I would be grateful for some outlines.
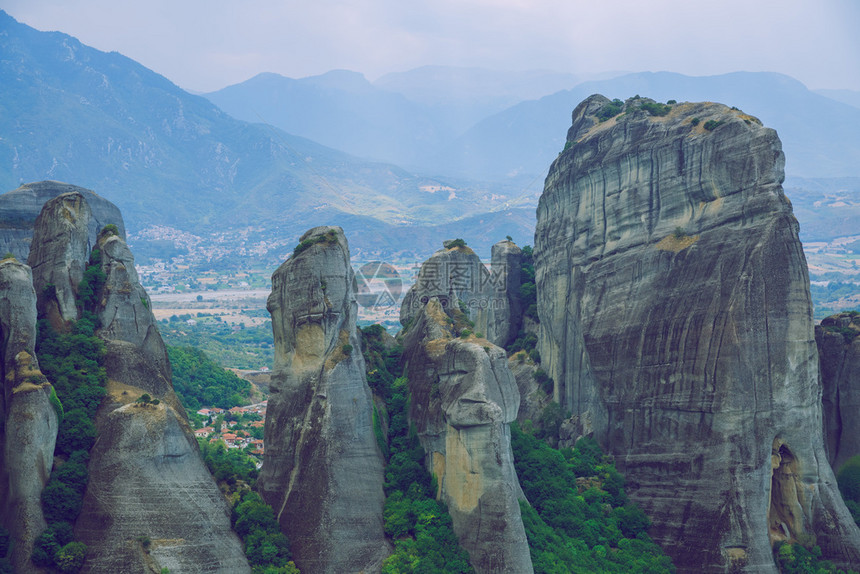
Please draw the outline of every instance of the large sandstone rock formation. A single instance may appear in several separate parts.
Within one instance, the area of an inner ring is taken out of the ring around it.
[[[174,572],[211,573],[250,572],[240,542],[230,527],[228,505],[202,461],[186,416],[172,389],[170,369],[163,343],[157,332],[148,297],[138,282],[133,259],[123,239],[112,231],[102,231],[95,246],[101,254],[101,269],[106,278],[96,310],[102,325],[97,333],[105,342],[107,354],[108,393],[98,411],[96,422],[98,436],[90,454],[88,486],[81,513],[75,525],[76,537],[89,547],[84,573],[147,572],[167,568]],[[33,264],[36,293],[43,293],[52,280],[60,302],[57,314],[48,297],[40,299],[40,314],[56,320],[78,317],[74,302],[78,285],[77,278],[89,258],[87,247],[91,212],[83,195],[69,192],[48,202],[37,220],[30,260]],[[134,401],[144,393],[160,400],[159,405],[137,405]],[[150,552],[145,552],[140,540],[145,537],[151,540]]]
[[[16,572],[23,574],[35,571],[29,561],[34,540],[46,526],[41,507],[41,492],[50,475],[58,427],[58,414],[50,400],[52,388],[40,371],[34,350],[36,337],[36,298],[33,286],[31,269],[12,258],[0,260],[0,387],[2,391],[0,395],[0,522],[11,534],[13,541],[11,562]]]
[[[32,241],[35,220],[46,201],[64,193],[77,192],[85,197],[92,212],[88,236],[90,246],[95,245],[97,232],[106,225],[111,223],[117,226],[120,236],[125,238],[125,230],[123,220],[119,210],[114,204],[88,189],[56,181],[42,181],[25,184],[16,189],[0,195],[0,254],[11,253],[21,261],[27,261]]]
[[[825,318],[814,330],[819,353],[822,384],[825,433],[825,443],[829,460],[835,472],[851,457],[860,454],[860,336],[860,316],[846,314]]]
[[[709,103],[681,103],[660,117],[655,103],[635,97],[624,104],[624,113],[602,122],[596,116],[607,109],[608,99],[593,95],[575,109],[566,147],[550,169],[539,205],[534,253],[540,322],[539,349],[546,369],[556,382],[556,398],[607,448],[629,480],[629,492],[653,520],[652,535],[672,557],[681,572],[724,572],[733,567],[748,572],[775,572],[771,542],[814,533],[826,556],[842,564],[860,563],[860,533],[842,503],[824,450],[820,388],[806,265],[790,204],[782,192],[784,157],[776,133],[740,111]]]
[[[341,228],[319,226],[302,235],[303,251],[294,254],[273,275],[268,307],[272,316],[275,356],[265,428],[266,453],[257,486],[267,503],[274,508],[282,528],[289,538],[295,562],[304,574],[378,571],[389,552],[383,529],[383,458],[373,432],[371,392],[367,384],[356,320],[355,279],[351,268],[349,250]]]
[[[520,399],[515,380],[508,367],[505,352],[485,339],[455,337],[452,328],[453,320],[437,297],[431,297],[415,317],[405,337],[404,355],[410,395],[409,417],[427,454],[427,468],[437,477],[439,488],[437,497],[446,503],[460,543],[469,554],[471,564],[479,574],[508,572],[527,573],[533,571],[518,501],[524,499],[513,464],[509,424],[516,419]]]
[[[520,325],[521,315],[518,297],[521,251],[513,242],[503,241],[493,246],[492,267],[489,271],[471,248],[447,240],[444,246],[423,263],[415,282],[405,296],[401,305],[400,320],[403,325],[410,325],[430,299],[435,297],[448,313],[460,309],[474,324],[474,331],[483,335],[493,343],[502,346],[506,344],[516,335]]]

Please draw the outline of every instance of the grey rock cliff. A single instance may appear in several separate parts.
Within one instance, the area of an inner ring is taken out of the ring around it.
[[[825,318],[815,329],[815,337],[819,353],[822,384],[825,434],[825,443],[832,468],[836,471],[851,457],[860,454],[860,337],[855,337],[848,342],[842,333],[829,330],[828,327],[837,327],[860,330],[860,318],[843,315]]]
[[[282,529],[288,537],[296,564],[304,574],[378,571],[390,550],[383,531],[383,459],[373,432],[371,392],[367,384],[356,319],[355,280],[350,264],[348,244],[340,228],[319,226],[302,235],[301,241],[311,246],[287,260],[272,276],[273,289],[267,304],[272,317],[275,355],[265,427],[266,450],[257,488],[275,511]]]
[[[500,265],[516,258],[517,247],[513,243],[505,242],[504,248],[493,247],[500,264],[490,272],[469,246],[452,246],[450,241],[446,241],[443,249],[438,250],[422,265],[415,283],[407,292],[401,305],[400,320],[403,325],[410,325],[431,298],[435,297],[447,312],[453,313],[460,309],[474,324],[474,330],[496,344],[505,345],[512,329],[511,321],[518,308],[509,301],[507,288],[510,281],[516,280],[518,289],[519,265],[510,277]]]
[[[491,253],[491,273],[495,276],[493,304],[489,306],[488,328],[487,338],[497,345],[503,347],[515,339],[520,329],[522,321],[522,307],[519,295],[521,276],[522,250],[511,241],[504,240],[493,245]]]
[[[27,261],[33,235],[35,221],[45,203],[61,194],[75,192],[79,193],[85,198],[92,211],[92,216],[88,229],[89,245],[95,245],[97,232],[107,224],[116,224],[121,237],[125,238],[125,227],[120,211],[114,204],[88,189],[56,181],[42,181],[25,184],[16,189],[0,195],[0,254],[11,253],[21,261]]]
[[[107,394],[96,416],[97,439],[90,453],[88,486],[80,515],[75,525],[76,537],[89,547],[83,573],[148,572],[168,568],[172,571],[195,573],[229,573],[250,571],[240,543],[230,525],[228,505],[203,462],[184,412],[173,391],[165,347],[156,329],[148,298],[137,280],[133,259],[122,237],[102,231],[95,246],[101,251],[101,267],[106,279],[96,311],[103,326],[96,332],[106,343]],[[30,260],[34,263],[34,284],[37,293],[44,292],[47,282],[53,281],[59,298],[61,288],[56,281],[63,281],[63,293],[77,286],[72,269],[81,274],[89,257],[87,237],[91,213],[82,194],[69,193],[48,202],[37,220]],[[134,401],[145,392],[160,400],[159,405],[137,405]],[[42,297],[39,302],[41,316],[52,317],[51,300]],[[78,318],[73,297],[71,307],[61,302],[62,317]],[[152,541],[152,550],[147,554],[137,539],[146,536]]]
[[[0,351],[2,358],[0,365],[0,471],[0,522],[11,534],[13,541],[11,562],[16,572],[23,574],[36,571],[29,560],[34,540],[46,526],[41,507],[41,492],[50,475],[58,426],[58,415],[49,400],[52,388],[40,371],[34,350],[36,334],[36,300],[30,268],[9,257],[0,262]]]
[[[60,195],[45,203],[35,223],[33,241],[27,262],[32,269],[40,315],[46,317],[55,329],[64,329],[64,322],[76,320],[78,316],[75,298],[89,257],[90,249],[88,230],[92,212],[84,196],[76,191]],[[46,291],[53,290],[53,294]]]
[[[653,520],[652,535],[672,557],[681,572],[775,572],[771,542],[812,532],[827,557],[845,565],[860,563],[860,533],[842,503],[823,449],[821,396],[806,265],[790,204],[782,192],[784,158],[777,134],[742,112],[712,103],[681,103],[664,116],[654,116],[640,106],[648,100],[629,99],[622,114],[600,123],[595,114],[610,101],[593,95],[575,109],[566,147],[550,169],[539,205],[534,251],[540,322],[539,348],[545,367],[556,383],[556,398],[602,443],[628,478],[629,492]]]
[[[172,395],[171,373],[166,348],[161,338],[152,313],[150,299],[139,282],[131,252],[123,239],[119,235],[104,234],[98,238],[97,246],[101,252],[103,270],[106,276],[99,316],[101,324],[99,335],[105,340],[107,348],[106,367],[115,379],[143,390],[153,396]]]
[[[515,420],[520,403],[520,396],[513,376],[508,368],[505,352],[485,339],[453,337],[451,319],[437,298],[433,296],[415,317],[405,337],[404,353],[410,396],[409,417],[427,454],[426,466],[439,479],[437,497],[446,503],[460,543],[469,554],[471,564],[479,574],[508,572],[527,573],[533,570],[518,501],[524,499],[513,464],[509,424]]]

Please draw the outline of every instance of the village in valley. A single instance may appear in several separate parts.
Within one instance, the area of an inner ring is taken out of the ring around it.
[[[267,404],[267,399],[262,402],[246,406],[238,406],[227,409],[223,409],[216,407],[204,407],[195,412],[198,417],[193,417],[194,422],[203,425],[194,430],[195,438],[212,443],[222,441],[227,449],[241,449],[247,454],[254,458],[256,467],[260,468],[262,464],[262,457],[264,453],[263,433]]]

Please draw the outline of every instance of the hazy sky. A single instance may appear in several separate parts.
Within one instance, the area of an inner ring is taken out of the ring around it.
[[[811,88],[846,88],[860,91],[860,0],[485,0],[136,0],[0,0],[0,7],[20,21],[40,30],[61,30],[100,50],[120,51],[189,90],[210,91],[245,80],[264,70],[298,78],[340,68],[363,72],[371,80],[387,72],[401,71],[427,64],[474,66],[505,70],[543,69],[584,74],[612,70],[643,71],[672,71],[692,75],[709,75],[741,70],[781,72],[795,77]]]

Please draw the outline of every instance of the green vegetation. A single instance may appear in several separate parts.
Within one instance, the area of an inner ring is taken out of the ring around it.
[[[849,311],[828,317],[821,321],[821,328],[828,332],[842,334],[845,344],[850,344],[860,333],[860,314],[856,311]]]
[[[396,378],[395,374],[400,372],[399,362],[403,347],[397,346],[387,347],[385,343],[386,330],[380,325],[371,325],[361,329],[362,350],[366,362],[367,380],[370,387],[373,392],[387,401],[391,395],[394,382]]]
[[[849,459],[839,470],[837,474],[837,481],[839,489],[844,501],[856,523],[860,526],[860,454]]]
[[[534,378],[537,383],[540,384],[545,393],[552,394],[554,387],[554,381],[543,369],[539,368],[534,372]]]
[[[539,323],[537,312],[535,274],[533,248],[527,245],[522,248],[521,269],[521,281],[519,293],[524,316]],[[506,346],[506,350],[510,356],[524,349],[536,364],[541,361],[536,349],[537,337],[521,328],[514,341]]]
[[[161,403],[159,399],[153,399],[148,393],[144,393],[135,401],[137,405],[138,404],[142,406],[155,406]]]
[[[245,405],[249,403],[251,392],[251,384],[231,371],[225,369],[212,360],[204,351],[191,347],[180,347],[168,346],[167,351],[172,366],[174,390],[185,408],[194,413],[203,406],[213,406],[224,409]]]
[[[597,111],[595,115],[601,123],[616,116],[622,112],[624,103],[620,99],[615,99],[604,105]]]
[[[441,573],[473,573],[466,553],[459,545],[451,525],[451,520],[444,505],[434,499],[437,487],[435,479],[424,469],[424,451],[408,421],[408,381],[401,376],[400,356],[402,349],[397,347],[387,348],[384,342],[384,329],[378,325],[373,325],[362,330],[362,343],[369,383],[375,394],[385,402],[389,424],[387,444],[379,423],[381,414],[374,408],[374,427],[378,440],[388,448],[381,449],[387,460],[385,479],[386,500],[383,512],[385,533],[394,540],[395,552],[383,563],[382,574]]]
[[[258,473],[254,460],[240,449],[228,449],[223,441],[216,441],[211,443],[203,439],[198,439],[202,457],[210,472],[219,483],[227,487],[230,492],[237,492],[250,488],[256,480]]]
[[[670,105],[653,102],[642,102],[639,107],[643,110],[653,116],[666,116],[672,109]]]
[[[100,235],[119,235],[119,230],[116,224],[107,224],[101,229]]]
[[[104,366],[104,344],[95,334],[100,324],[95,310],[106,277],[101,268],[101,253],[94,248],[78,289],[78,304],[80,319],[70,324],[68,332],[58,334],[44,318],[39,320],[36,350],[43,373],[55,384],[49,400],[61,420],[54,454],[58,459],[50,478],[42,492],[42,508],[49,527],[37,538],[32,555],[33,562],[40,566],[53,567],[64,573],[77,572],[85,562],[86,546],[73,540],[71,525],[79,515],[88,480],[87,463],[96,435],[94,419],[97,410],[106,392],[107,375]],[[46,290],[46,295],[54,295],[55,289]]]
[[[449,249],[466,247],[467,245],[465,241],[461,238],[456,238],[448,243],[447,248]]]
[[[623,478],[592,439],[580,439],[575,449],[555,450],[542,441],[521,431],[517,424],[512,424],[512,444],[516,469],[524,492],[532,505],[522,502],[521,508],[536,574],[601,573],[671,573],[675,570],[670,560],[646,534],[650,521],[639,508],[629,502],[623,488]],[[577,477],[584,479],[577,485]]]
[[[705,130],[711,131],[715,129],[724,123],[724,121],[720,120],[721,121],[715,120],[708,120],[703,126]]]
[[[696,117],[695,117],[691,119],[691,123],[693,126],[697,126],[700,122],[701,121],[700,118]]]
[[[246,491],[232,511],[232,521],[234,529],[244,543],[244,550],[254,574],[266,574],[270,572],[289,573],[298,571],[290,560],[291,556],[287,538],[281,531],[273,510],[262,499],[256,492]]]
[[[674,229],[673,235],[675,239],[683,239],[687,237],[687,235],[686,231],[681,227],[679,226]]]
[[[281,531],[274,512],[253,489],[258,473],[254,459],[240,449],[228,449],[222,441],[208,442],[199,438],[201,453],[208,468],[233,505],[231,516],[232,526],[243,542],[244,551],[254,574],[298,574],[298,570],[291,560],[288,539]]]
[[[294,248],[293,256],[296,256],[308,249],[312,246],[321,243],[337,243],[337,232],[334,230],[330,230],[324,234],[309,238],[302,241]]]
[[[533,248],[527,245],[522,248],[521,269],[521,284],[519,293],[524,311],[525,316],[539,322],[537,311],[534,260]]]
[[[822,552],[820,547],[814,544],[814,536],[811,541],[806,544],[796,543],[777,542],[774,547],[774,558],[781,574],[858,574],[853,570],[844,570],[836,567],[829,561],[821,560]]]
[[[170,321],[162,320],[159,329],[166,345],[186,348],[191,347],[201,350],[223,367],[229,366],[244,369],[259,369],[265,366],[271,366],[274,359],[274,348],[271,321],[266,321],[259,326],[235,327],[223,322],[220,316],[202,315],[198,314],[197,318],[190,315],[173,316]],[[196,318],[196,325],[189,325],[181,321]]]
[[[0,260],[13,259],[17,260],[16,259],[16,257],[10,252],[6,252]]]

